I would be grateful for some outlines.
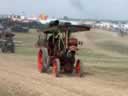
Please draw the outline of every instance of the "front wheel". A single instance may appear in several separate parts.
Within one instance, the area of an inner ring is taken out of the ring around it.
[[[82,72],[81,63],[79,59],[76,61],[75,71],[77,76],[80,77],[82,76]]]
[[[53,60],[53,69],[52,67],[53,74],[55,77],[59,77],[60,69],[60,60],[57,58]]]

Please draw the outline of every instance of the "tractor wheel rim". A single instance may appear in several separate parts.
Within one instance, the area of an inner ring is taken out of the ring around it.
[[[81,73],[79,72],[81,71],[80,64],[80,60],[78,60],[76,66],[76,73],[79,77]]]
[[[43,62],[42,57],[43,59],[43,53],[41,49],[40,49],[38,53],[38,68],[39,72],[42,72],[43,66]]]
[[[57,73],[57,62],[55,60],[53,63],[53,74],[56,78],[58,74]]]

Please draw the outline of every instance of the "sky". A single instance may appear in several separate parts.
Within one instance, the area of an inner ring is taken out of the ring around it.
[[[128,0],[0,0],[0,14],[15,14],[29,16],[37,16],[40,14],[45,14],[52,17],[61,17],[66,16],[74,18],[79,18],[96,19],[102,19],[119,20],[128,20],[128,11],[127,13],[128,7]]]

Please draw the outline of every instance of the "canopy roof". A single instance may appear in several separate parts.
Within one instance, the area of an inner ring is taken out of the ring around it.
[[[59,31],[64,32],[68,31],[69,32],[77,32],[84,31],[88,31],[92,28],[90,26],[84,25],[56,25],[58,26],[49,27],[44,29],[43,32],[46,33],[52,33],[58,30]]]

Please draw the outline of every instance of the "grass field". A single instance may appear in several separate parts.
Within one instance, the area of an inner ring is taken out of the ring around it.
[[[85,48],[81,49],[79,52],[79,54],[84,63],[85,66],[88,72],[92,73],[95,76],[100,76],[98,77],[104,79],[109,80],[118,81],[122,80],[126,82],[128,79],[128,74],[127,76],[128,70],[128,45],[127,40],[128,42],[128,36],[122,37],[115,35],[116,34],[111,32],[100,30],[93,30],[90,32],[85,33],[85,36],[88,40],[84,43],[88,44],[88,41],[90,41],[89,44],[90,45],[91,42],[91,46],[86,45],[85,44]]]

